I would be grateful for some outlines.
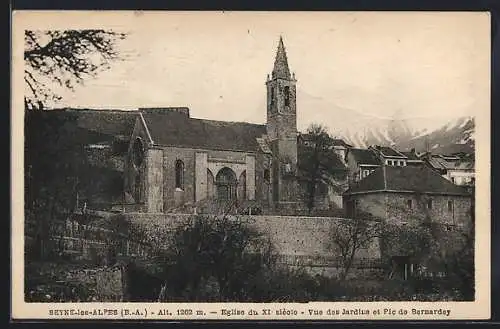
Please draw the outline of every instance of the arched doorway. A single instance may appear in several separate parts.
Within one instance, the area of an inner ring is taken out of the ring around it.
[[[216,189],[217,193],[216,195],[218,200],[236,200],[236,193],[237,183],[236,174],[230,168],[224,167],[218,173],[216,177]]]

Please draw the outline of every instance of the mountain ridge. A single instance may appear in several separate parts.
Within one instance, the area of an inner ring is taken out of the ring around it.
[[[449,121],[437,128],[431,129],[424,128],[420,129],[412,129],[406,120],[397,119],[391,120],[385,125],[375,125],[369,126],[361,131],[354,131],[347,129],[338,133],[336,137],[342,138],[348,143],[356,147],[365,148],[371,145],[391,146],[401,151],[408,151],[414,148],[416,152],[422,152],[429,151],[435,153],[453,153],[452,149],[460,149],[466,153],[474,152],[475,146],[474,134],[475,128],[475,124],[474,117],[468,116],[463,116]]]

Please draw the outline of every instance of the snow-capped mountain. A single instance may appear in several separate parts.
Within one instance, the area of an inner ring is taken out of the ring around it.
[[[475,126],[473,117],[462,117],[452,120],[436,128],[428,128],[414,129],[417,124],[404,120],[397,119],[388,121],[386,125],[371,125],[363,130],[351,133],[348,128],[343,132],[339,136],[355,147],[367,147],[370,145],[382,145],[393,146],[402,151],[414,148],[417,152],[430,151],[438,153],[448,153],[461,149],[465,151],[474,149],[474,130]]]
[[[356,147],[365,148],[371,145],[382,145],[393,146],[402,151],[410,150],[414,147],[417,152],[422,152],[427,150],[435,152],[449,152],[445,149],[451,147],[467,149],[474,148],[474,118],[470,116],[449,117],[450,110],[419,116],[419,113],[408,113],[408,111],[399,111],[385,115],[380,115],[380,111],[372,111],[368,108],[349,108],[303,90],[299,90],[300,107],[307,110],[297,111],[299,130],[305,131],[311,123],[317,123],[325,125],[333,136],[339,138]]]

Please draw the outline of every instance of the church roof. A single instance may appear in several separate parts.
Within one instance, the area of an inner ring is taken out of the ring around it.
[[[266,125],[238,122],[230,122],[200,119],[192,118],[186,113],[168,110],[141,109],[141,114],[154,144],[165,146],[173,146],[206,149],[221,150],[227,150],[251,152],[255,152],[262,149],[257,139],[266,134]]]
[[[278,47],[275,59],[274,66],[272,73],[272,79],[276,78],[289,79],[291,78],[286,52],[283,41],[282,37],[280,36],[279,44]]]
[[[345,194],[371,193],[380,192],[407,192],[435,194],[454,195],[468,195],[467,191],[463,188],[452,183],[431,169],[426,166],[382,166],[369,175],[352,186]]]

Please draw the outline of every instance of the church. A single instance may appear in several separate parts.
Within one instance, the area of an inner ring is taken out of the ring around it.
[[[192,118],[187,107],[169,108],[142,108],[138,110],[128,150],[124,171],[125,202],[135,204],[140,211],[151,213],[161,213],[187,205],[195,206],[204,202],[219,201],[243,205],[252,201],[269,208],[285,208],[297,203],[298,189],[296,181],[297,161],[297,111],[295,74],[290,72],[283,39],[280,37],[272,73],[266,78],[267,106],[267,117],[266,124],[255,124],[243,122],[226,122]]]

